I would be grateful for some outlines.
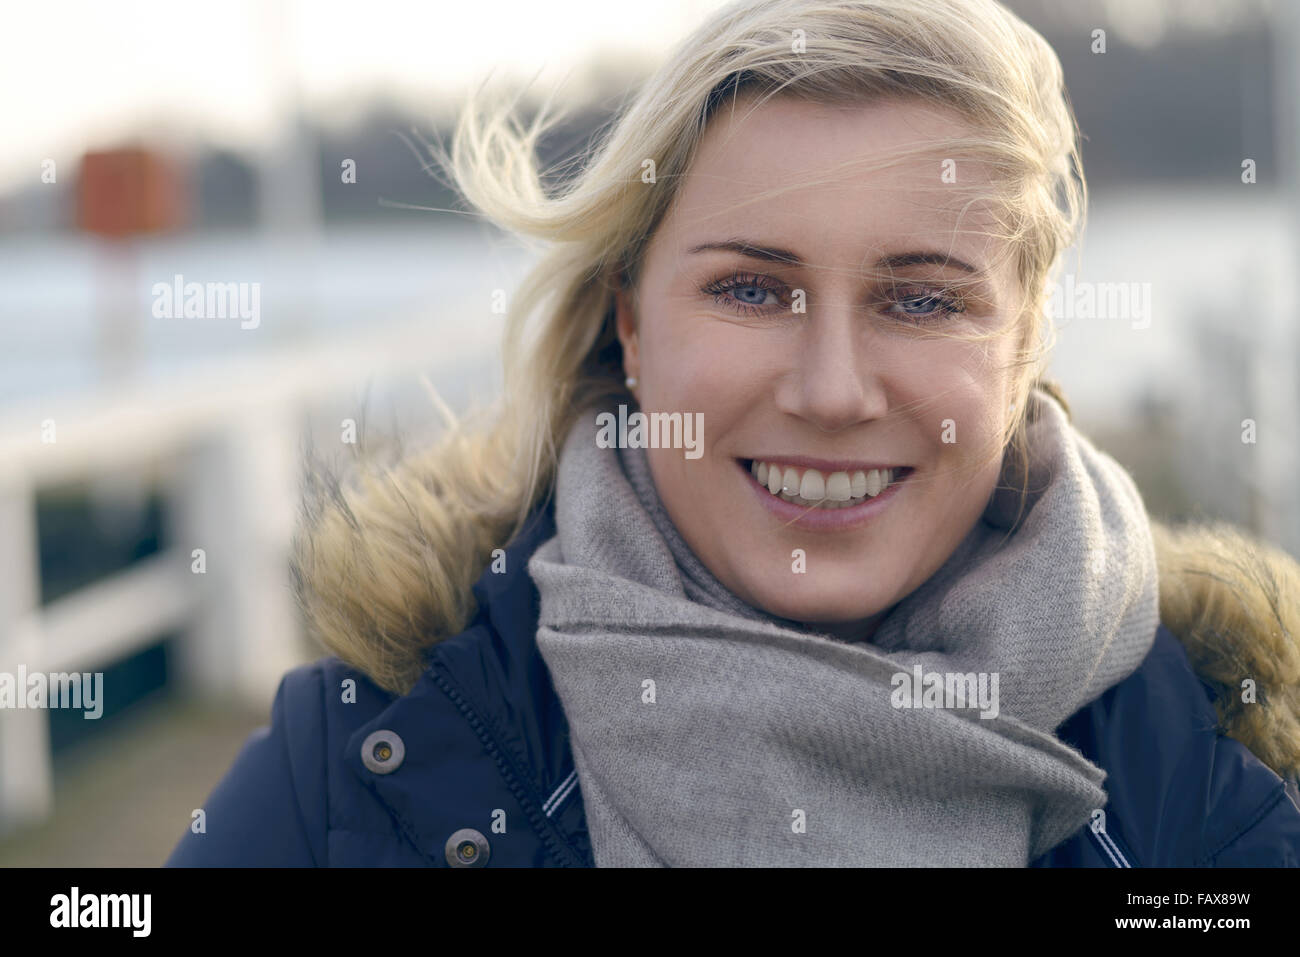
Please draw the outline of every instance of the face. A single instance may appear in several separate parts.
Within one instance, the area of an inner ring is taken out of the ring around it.
[[[669,448],[647,449],[655,485],[673,522],[693,551],[731,592],[756,607],[851,638],[868,637],[889,609],[936,572],[979,519],[997,482],[1012,386],[1006,373],[1021,299],[1013,265],[965,194],[945,183],[942,152],[869,170],[845,165],[885,158],[891,151],[967,132],[957,114],[907,101],[886,101],[840,110],[777,97],[750,112],[747,100],[717,114],[673,205],[648,246],[638,285],[638,302],[620,292],[616,316],[626,369],[642,411],[702,413],[702,455]],[[974,164],[959,160],[954,174],[969,184],[981,174]],[[995,338],[973,342],[968,333],[996,331]],[[754,196],[776,186],[787,191],[755,201]]]

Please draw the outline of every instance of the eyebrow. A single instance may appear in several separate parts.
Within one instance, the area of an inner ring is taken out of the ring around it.
[[[686,250],[689,255],[712,251],[731,251],[750,258],[802,267],[808,266],[797,254],[785,249],[760,245],[741,239],[730,239],[724,241],[701,243]],[[915,265],[950,266],[972,274],[982,274],[982,270],[948,254],[935,251],[910,251],[888,255],[878,260],[875,265],[879,268],[898,268]]]

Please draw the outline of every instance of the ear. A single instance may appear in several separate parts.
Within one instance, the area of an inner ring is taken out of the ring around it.
[[[639,378],[639,346],[637,334],[637,318],[632,298],[627,287],[622,287],[615,293],[616,323],[616,332],[623,350],[623,363],[625,376]]]

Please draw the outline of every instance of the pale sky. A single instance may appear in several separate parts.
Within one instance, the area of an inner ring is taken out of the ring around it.
[[[259,145],[276,127],[277,105],[285,95],[300,95],[308,107],[329,107],[341,112],[376,92],[432,115],[446,97],[455,97],[487,76],[528,79],[541,70],[536,89],[544,91],[594,54],[614,63],[652,65],[722,0],[366,0],[219,0],[85,0],[81,2],[23,2],[0,0],[0,191],[39,177],[43,158],[71,164],[86,147],[108,145],[124,132],[141,127],[200,133],[237,149]],[[284,10],[283,41],[277,41],[277,10]]]

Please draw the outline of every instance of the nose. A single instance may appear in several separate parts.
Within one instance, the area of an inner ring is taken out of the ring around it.
[[[879,365],[867,354],[868,336],[864,335],[864,319],[850,303],[839,301],[813,307],[798,331],[791,358],[792,366],[781,380],[776,398],[779,410],[803,419],[824,431],[833,432],[885,415],[888,403]]]

